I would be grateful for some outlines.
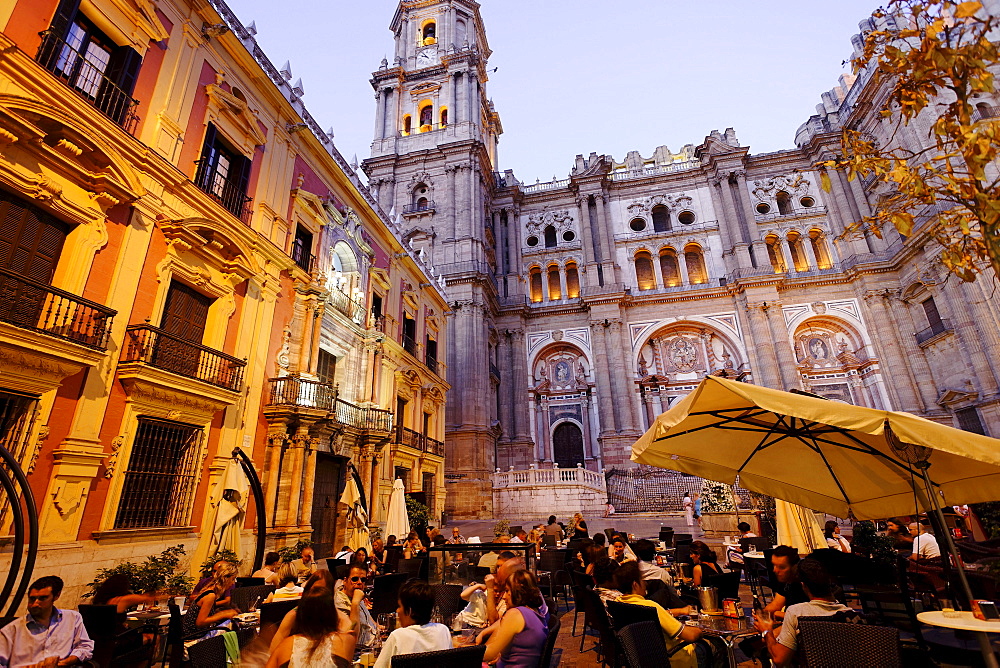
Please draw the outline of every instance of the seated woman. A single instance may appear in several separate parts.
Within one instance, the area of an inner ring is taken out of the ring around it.
[[[427,583],[411,578],[399,588],[397,618],[398,628],[392,632],[386,640],[375,664],[374,668],[389,668],[393,656],[400,655],[444,650],[452,648],[451,633],[446,625],[430,622],[435,601],[433,591]]]
[[[846,553],[851,553],[851,545],[847,540],[840,535],[840,528],[838,523],[833,520],[828,520],[825,524],[824,533],[829,547],[835,550]]]
[[[485,663],[496,663],[499,668],[533,668],[537,666],[545,645],[548,629],[543,610],[544,601],[532,574],[522,567],[509,575],[504,597],[508,606],[495,632],[490,635],[486,643]]]
[[[356,634],[348,629],[349,623],[339,616],[335,606],[332,590],[316,587],[302,597],[297,609],[301,614],[296,615],[291,635],[283,639],[272,651],[265,668],[278,668],[286,665],[290,668],[327,668],[332,665],[338,668],[347,668],[352,665]]]
[[[721,574],[721,569],[717,564],[717,554],[702,541],[694,541],[691,545],[691,557],[694,564],[692,574],[694,586],[702,586],[703,579],[708,576]]]
[[[213,578],[187,609],[183,618],[183,634],[186,639],[205,638],[220,634],[228,630],[228,621],[241,612],[234,608],[220,609],[220,601],[226,592],[234,586],[237,575],[237,568],[228,562],[216,569]]]
[[[895,549],[899,551],[908,553],[912,551],[914,538],[913,534],[909,531],[907,522],[899,518],[891,518],[887,520],[887,528],[886,535],[893,539]]]
[[[426,549],[421,542],[416,531],[410,531],[403,545],[403,558],[407,559],[415,557],[423,553]]]
[[[97,589],[92,600],[93,605],[116,605],[118,614],[124,614],[130,609],[140,604],[156,604],[156,597],[148,594],[136,594],[131,591],[131,585],[128,577],[123,574],[116,574],[105,580]]]
[[[321,569],[312,574],[304,584],[302,588],[304,597],[314,591],[325,589],[335,596],[335,578],[329,570]],[[297,607],[288,612],[284,617],[270,643],[270,649],[272,653],[293,631],[297,617]]]
[[[372,571],[374,573],[380,573],[384,570],[385,564],[386,552],[385,547],[381,539],[376,539],[372,545],[373,548],[371,557]]]
[[[268,595],[264,602],[269,603],[276,601],[298,598],[303,594],[303,588],[297,585],[297,577],[293,575],[286,575],[280,579],[280,587]]]
[[[361,565],[366,568],[369,568],[369,557],[367,551],[364,547],[359,547],[352,555],[348,563]]]
[[[277,572],[280,564],[280,556],[278,552],[273,551],[266,553],[263,567],[252,574],[252,577],[259,578],[264,578],[265,584],[278,586],[280,582],[280,577]]]

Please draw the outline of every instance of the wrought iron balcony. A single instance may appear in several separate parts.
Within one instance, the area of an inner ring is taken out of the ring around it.
[[[417,345],[416,341],[412,338],[404,335],[402,341],[404,350],[411,355],[415,357],[417,356]]]
[[[245,223],[250,220],[252,198],[248,196],[236,181],[223,177],[213,167],[210,161],[203,159],[196,161],[198,168],[194,182],[197,186],[231,213]]]
[[[433,201],[425,200],[417,203],[405,205],[403,209],[403,215],[408,215],[435,212],[435,205]]]
[[[1000,117],[1000,106],[980,106],[972,114],[971,121],[976,122],[987,119]]]
[[[941,334],[952,331],[950,321],[946,319],[942,319],[929,327],[915,334],[916,342],[920,345]]]
[[[139,362],[180,375],[202,381],[237,393],[242,387],[243,372],[246,362],[214,349],[183,339],[151,325],[129,325],[126,330],[126,338],[122,363]]]
[[[444,442],[431,438],[412,429],[403,427],[397,434],[397,442],[401,444],[426,453],[438,456],[444,456]]]
[[[361,407],[338,398],[336,404],[336,418],[338,422],[363,430],[371,431],[392,432],[393,415],[389,410],[367,407]]]
[[[330,305],[356,323],[361,324],[364,322],[365,314],[365,308],[363,304],[351,298],[348,294],[337,288],[333,288],[329,292],[327,300]]]
[[[27,329],[74,342],[98,350],[106,350],[113,318],[117,312],[105,306],[20,275],[8,269],[0,268],[0,321]]]
[[[293,377],[274,378],[269,380],[270,388],[268,406],[291,406],[311,408],[316,408],[328,412],[333,412],[337,393],[336,389],[329,384],[317,381]]]
[[[41,32],[42,41],[35,59],[40,65],[65,82],[89,103],[129,133],[134,132],[139,116],[134,112],[139,102],[124,91],[118,84],[108,77],[87,57],[51,31]]]
[[[428,369],[433,373],[438,374],[438,362],[436,358],[429,356],[427,356],[425,360],[425,364]]]

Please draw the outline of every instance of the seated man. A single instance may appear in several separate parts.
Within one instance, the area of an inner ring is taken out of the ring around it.
[[[351,565],[347,576],[335,585],[335,604],[339,612],[348,618],[352,618],[352,608],[356,610],[357,620],[357,640],[355,648],[355,658],[371,650],[378,633],[378,626],[371,614],[369,607],[363,600],[355,606],[352,602],[358,589],[364,591],[367,581],[368,570],[365,566],[356,563]]]
[[[290,575],[295,577],[302,583],[319,568],[315,560],[315,553],[312,547],[305,547],[302,551],[300,557],[283,566],[280,572],[281,576]]]
[[[667,610],[655,602],[645,598],[645,584],[637,563],[631,560],[618,567],[614,574],[615,587],[623,594],[619,601],[625,603],[655,607],[668,651],[683,641],[696,641],[703,635],[700,629],[685,624],[677,619]],[[687,645],[672,656],[670,664],[672,667],[697,668],[698,663],[694,645]]]
[[[673,585],[673,579],[669,572],[655,564],[655,547],[652,541],[644,538],[635,543],[635,551],[639,568],[643,578],[646,582],[657,581],[664,583],[658,590],[651,592],[650,598],[666,608],[679,608],[685,606]]]
[[[62,610],[53,606],[63,590],[63,580],[56,576],[45,576],[32,583],[28,591],[28,614],[12,621],[0,631],[0,666],[70,666],[89,660],[93,654],[94,644],[89,637],[79,612],[72,610]]]
[[[611,547],[609,551],[611,558],[620,564],[630,561],[635,561],[634,557],[629,554],[630,551],[626,540],[620,535],[615,535],[612,540]]]
[[[435,602],[433,591],[427,583],[412,579],[402,585],[399,591],[398,607],[397,612],[398,628],[388,636],[375,664],[375,668],[389,668],[393,656],[398,655],[438,651],[452,648],[451,632],[446,625],[430,622]]]
[[[914,561],[918,561],[939,560],[941,556],[940,548],[935,536],[927,532],[926,527],[914,523],[910,525],[910,531],[913,536],[913,550],[909,558]]]
[[[819,561],[815,559],[805,558],[795,567],[797,578],[809,601],[788,606],[785,611],[783,620],[778,631],[775,621],[756,619],[755,626],[762,634],[772,661],[779,667],[791,664],[794,658],[798,642],[798,626],[797,621],[799,617],[830,616],[839,614],[856,616],[856,613],[836,600],[833,593],[833,580]]]

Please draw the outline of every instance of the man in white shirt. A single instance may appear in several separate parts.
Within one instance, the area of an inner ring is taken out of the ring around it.
[[[392,656],[398,655],[438,651],[452,648],[451,633],[447,626],[437,623],[430,623],[434,602],[433,590],[427,583],[411,579],[399,588],[397,616],[399,627],[389,635],[373,668],[390,668]]]
[[[515,536],[511,539],[510,543],[524,543],[528,534],[522,529],[518,529],[515,534]]]
[[[63,580],[57,576],[45,576],[32,583],[28,591],[27,615],[16,618],[0,630],[0,666],[67,666],[80,664],[92,658],[95,643],[89,638],[79,611],[55,608],[54,604],[61,594],[63,587]]]
[[[941,551],[935,536],[927,532],[925,528],[913,522],[910,526],[911,534],[914,534],[912,553],[910,559],[916,561],[931,559],[937,559],[941,557]]]
[[[352,605],[355,591],[359,589],[363,591],[367,583],[367,569],[363,566],[352,564],[346,577],[335,584],[335,605],[340,612],[349,618],[351,617]],[[358,638],[356,642],[355,657],[359,657],[363,653],[370,651],[378,634],[378,626],[366,604],[363,600],[357,607]]]

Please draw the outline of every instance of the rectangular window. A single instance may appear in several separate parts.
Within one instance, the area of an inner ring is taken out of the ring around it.
[[[404,313],[403,324],[403,344],[404,350],[412,355],[416,355],[416,320],[412,317]]]
[[[435,490],[436,486],[435,475],[432,473],[422,473],[422,491],[424,492],[425,502],[433,515],[435,507]],[[434,522],[433,516],[429,521]]]
[[[336,366],[337,360],[336,356],[320,348],[318,356],[316,373],[319,382],[331,385],[335,384]]]
[[[980,416],[976,407],[967,407],[955,411],[955,414],[958,419],[960,429],[974,433],[984,435],[988,435],[981,420]]]
[[[186,376],[198,378],[202,359],[202,349],[199,347],[203,339],[209,309],[213,300],[191,288],[172,280],[167,296],[161,323],[162,333],[157,336],[151,362],[154,366]]]
[[[931,297],[922,302],[922,304],[928,323],[928,324],[932,331],[937,332],[944,331],[945,327],[942,319],[936,306],[934,299]]]
[[[401,480],[405,491],[409,488],[409,477],[410,469],[403,467],[396,466],[394,470],[394,478],[397,478]]]
[[[437,371],[437,342],[429,336],[427,335],[425,345],[425,364],[430,370],[436,373]]]
[[[115,522],[115,529],[125,529],[184,526],[188,523],[192,504],[203,431],[196,426],[144,417],[139,419],[136,435],[132,447]]]
[[[292,248],[292,252],[291,256],[293,260],[299,267],[308,272],[312,270],[313,260],[312,252],[313,242],[313,235],[307,230],[297,226]]]
[[[250,199],[247,195],[252,161],[228,145],[220,136],[214,124],[208,123],[201,156],[198,162],[198,169],[195,180],[196,185],[215,199],[231,213],[246,222],[250,212]]]

